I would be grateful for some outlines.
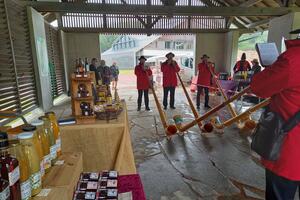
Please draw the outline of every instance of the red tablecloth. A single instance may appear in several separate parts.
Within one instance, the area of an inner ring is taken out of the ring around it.
[[[133,174],[131,175],[123,175],[118,177],[118,193],[132,192],[133,200],[146,200],[146,199],[142,183],[139,175],[137,174]]]

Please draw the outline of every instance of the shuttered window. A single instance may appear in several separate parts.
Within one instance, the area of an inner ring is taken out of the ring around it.
[[[55,28],[47,23],[45,23],[46,34],[49,63],[51,78],[52,97],[54,98],[62,94],[66,91],[65,88],[65,77],[63,61],[60,43],[59,36],[59,31]]]
[[[0,110],[14,110],[24,112],[34,108],[37,104],[36,85],[35,81],[30,38],[26,7],[20,5],[14,0],[0,0],[0,77]]]

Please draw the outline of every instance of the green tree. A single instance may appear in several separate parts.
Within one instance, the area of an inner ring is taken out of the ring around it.
[[[101,53],[102,53],[107,50],[111,48],[113,43],[119,36],[120,35],[114,35],[100,34],[100,47]]]

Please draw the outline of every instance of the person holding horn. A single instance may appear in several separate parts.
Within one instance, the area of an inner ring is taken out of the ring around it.
[[[140,56],[139,60],[139,64],[135,67],[135,74],[137,78],[138,99],[137,104],[138,102],[138,105],[137,111],[141,111],[142,97],[144,93],[145,109],[145,110],[150,111],[149,104],[149,88],[151,87],[149,79],[152,75],[152,72],[150,68],[145,65],[145,61],[147,60],[144,56]]]
[[[210,109],[208,108],[212,108],[209,105],[209,88],[212,84],[212,76],[209,69],[210,68],[213,73],[214,71],[212,64],[208,61],[209,57],[208,55],[204,54],[201,58],[202,62],[198,64],[198,71],[197,90],[197,95],[196,99],[197,109],[200,110],[200,95],[204,89],[205,97],[204,107]]]
[[[287,123],[294,119],[297,119],[290,130],[283,136],[284,138],[282,145],[279,151],[279,157],[275,160],[269,160],[265,158],[262,158],[262,164],[266,169],[265,173],[266,181],[266,187],[265,200],[291,200],[295,198],[296,192],[300,185],[300,126],[298,118],[294,115],[300,111],[300,81],[299,77],[300,69],[300,37],[297,38],[299,39],[285,40],[286,52],[282,53],[272,65],[268,66],[262,71],[254,75],[250,85],[252,92],[262,98],[267,98],[271,97],[269,110],[280,116],[283,121],[282,123]],[[300,29],[293,31],[289,34],[300,34]],[[268,121],[273,122],[272,116],[268,115]],[[267,147],[271,146],[268,144],[261,144]],[[273,141],[271,137],[269,141]]]
[[[166,111],[168,104],[168,95],[170,91],[170,102],[169,104],[171,109],[176,109],[174,105],[175,101],[175,89],[177,85],[177,77],[176,73],[180,71],[180,68],[176,61],[172,59],[176,56],[171,52],[167,54],[166,55],[167,60],[161,64],[161,71],[163,74],[163,90],[164,88],[163,103],[164,108]]]

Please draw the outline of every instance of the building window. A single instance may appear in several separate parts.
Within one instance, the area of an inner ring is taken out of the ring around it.
[[[171,49],[171,41],[165,41],[165,49]]]
[[[184,43],[182,42],[174,42],[174,49],[184,49]]]

